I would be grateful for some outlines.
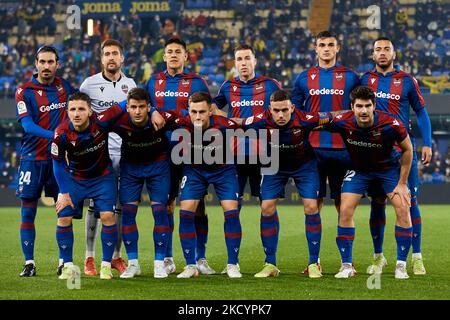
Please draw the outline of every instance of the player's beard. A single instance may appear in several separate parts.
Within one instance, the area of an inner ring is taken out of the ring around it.
[[[383,70],[385,70],[389,68],[392,64],[394,60],[392,57],[391,59],[390,59],[383,63],[381,63],[377,61],[376,64],[377,66]]]

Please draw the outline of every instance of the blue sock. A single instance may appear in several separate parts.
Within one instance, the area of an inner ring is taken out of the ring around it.
[[[37,208],[37,200],[33,200],[21,199],[21,215],[20,236],[22,249],[24,256],[25,260],[34,260],[34,246],[36,234],[34,221],[36,216]]]
[[[155,204],[151,206],[152,210],[154,219],[154,224],[153,235],[155,255],[154,258],[156,260],[164,260],[166,255],[168,235],[170,231],[169,221],[167,211],[167,204]]]
[[[206,257],[206,245],[208,237],[208,218],[206,214],[203,216],[195,216],[195,225],[197,238],[196,255],[196,259],[198,262],[198,260]]]
[[[170,229],[168,233],[167,234],[167,244],[165,257],[173,257],[172,250],[172,243],[174,227],[174,213],[170,211],[168,211],[168,220]]]
[[[60,255],[60,259],[61,257],[65,263],[73,262],[73,248],[74,238],[72,225],[64,227],[62,226],[57,226],[56,231],[56,238],[59,250]]]
[[[412,243],[412,252],[415,253],[420,253],[421,251],[421,238],[422,228],[421,215],[419,207],[417,201],[417,197],[413,196],[411,199],[411,203],[410,212],[412,223],[413,232]]]
[[[412,242],[412,237],[413,229],[412,227],[408,228],[404,228],[397,226],[395,226],[395,236],[397,244],[397,260],[400,261],[406,261]]]
[[[108,226],[102,225],[101,235],[102,247],[102,261],[107,262],[111,262],[113,254],[116,244],[118,237],[118,233],[117,226],[115,223],[114,225]]]
[[[139,234],[138,229],[136,223],[136,219],[138,208],[138,206],[133,204],[122,204],[122,236],[125,247],[127,253],[128,259],[138,259],[138,246]]]
[[[265,254],[266,255],[265,262],[271,264],[276,265],[276,255],[278,242],[279,232],[279,220],[278,215],[276,210],[273,215],[269,216],[265,216],[261,214],[260,221],[260,230],[261,238]]]
[[[320,212],[310,215],[305,215],[305,229],[309,252],[309,264],[317,263],[318,261],[320,249],[322,229],[321,219]]]
[[[180,239],[184,257],[187,265],[192,264],[196,264],[195,258],[196,238],[195,226],[194,217],[194,212],[185,210],[180,210],[180,214],[179,235]]]
[[[242,231],[240,222],[239,217],[239,212],[236,208],[236,210],[232,210],[224,212],[225,221],[224,224],[225,240],[227,248],[228,256],[228,264],[238,264],[238,257],[242,235]]]
[[[336,241],[341,257],[342,263],[352,263],[352,247],[355,235],[355,228],[353,227],[342,227],[338,226]]]
[[[385,212],[386,208],[386,204],[380,204],[372,200],[371,204],[370,221],[369,219],[370,228],[374,249],[374,253],[378,254],[383,252],[383,247],[384,235],[386,220],[386,214]]]
[[[239,214],[241,212],[243,199],[242,197],[239,197],[238,202],[238,210]]]

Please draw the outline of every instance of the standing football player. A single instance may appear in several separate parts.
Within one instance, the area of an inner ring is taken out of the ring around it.
[[[34,223],[37,211],[37,203],[44,188],[46,196],[52,197],[56,200],[58,193],[58,186],[54,177],[50,152],[51,140],[55,129],[67,117],[66,108],[67,98],[75,91],[67,81],[55,76],[59,65],[59,58],[57,50],[50,46],[43,46],[37,52],[35,58],[35,65],[37,72],[30,80],[23,85],[18,87],[16,92],[17,114],[17,119],[21,123],[23,130],[20,153],[20,162],[18,171],[19,179],[16,194],[21,200],[21,215],[20,234],[22,249],[25,260],[25,264],[21,273],[20,277],[30,277],[36,275],[36,268],[34,258],[34,252],[36,232]]]
[[[302,72],[295,81],[291,99],[293,104],[301,110],[308,112],[327,112],[350,109],[350,91],[359,84],[359,77],[354,71],[337,63],[337,56],[340,50],[340,46],[335,33],[327,31],[321,31],[315,38],[315,49],[317,56],[317,64]],[[319,176],[320,176],[319,211],[323,205],[323,199],[327,193],[327,180],[330,190],[330,198],[334,200],[336,209],[339,214],[341,186],[344,176],[349,167],[350,161],[343,141],[339,134],[325,131],[313,131],[310,135],[310,142],[318,162]]]
[[[188,104],[188,97],[197,92],[209,92],[207,84],[198,74],[189,71],[185,66],[188,57],[187,46],[183,40],[176,38],[171,38],[165,42],[163,59],[166,64],[166,70],[152,75],[147,84],[147,89],[152,107],[154,107],[159,111],[164,111],[175,110],[187,114]],[[208,232],[208,218],[205,212],[205,205],[203,199],[197,208],[195,216],[195,223],[197,236],[196,251],[196,258],[198,270],[203,274],[214,274],[215,272],[208,264],[206,257],[206,247]],[[182,176],[182,166],[171,163],[171,186],[168,204],[169,221],[171,230],[169,234],[166,257],[164,261],[168,274],[175,273],[176,267],[173,259],[172,248],[172,237],[174,226],[174,220],[173,216]],[[170,141],[170,131],[168,131],[169,139]]]
[[[101,54],[102,72],[94,75],[84,80],[80,87],[80,91],[87,94],[92,100],[92,108],[94,112],[99,113],[126,99],[128,91],[137,86],[133,79],[126,77],[122,71],[122,67],[124,62],[123,47],[119,41],[112,39],[108,39],[101,44]],[[99,226],[99,214],[94,209],[94,204],[91,200],[85,224],[86,228],[86,257],[84,267],[84,274],[91,276],[95,276],[97,272],[94,258],[95,254],[94,249]],[[121,210],[120,203],[117,203],[114,210],[119,233],[119,237],[114,252],[112,263],[112,268],[117,269],[121,275],[126,269],[126,265],[120,255],[122,241],[121,230]],[[119,179],[121,147],[122,139],[115,133],[111,132],[109,140],[109,151],[117,183],[119,183]]]
[[[238,77],[231,80],[226,80],[221,86],[217,95],[213,100],[213,112],[231,118],[247,118],[262,113],[268,109],[270,104],[270,97],[273,92],[282,89],[277,80],[255,73],[257,61],[253,47],[245,44],[240,44],[234,50],[234,58],[235,66],[238,72]],[[260,184],[261,180],[260,165],[256,164],[248,164],[247,157],[245,164],[237,164],[237,168],[239,187],[239,210],[241,210],[244,190],[248,180],[250,185],[251,195],[260,199]],[[253,141],[246,138],[245,143],[245,155],[248,156],[254,152]],[[221,109],[228,105],[228,113],[221,111]]]
[[[417,81],[414,77],[400,70],[399,66],[393,64],[396,56],[393,42],[389,38],[381,37],[374,41],[373,58],[376,67],[362,76],[361,83],[372,88],[375,92],[377,110],[382,110],[399,119],[408,130],[414,150],[416,144],[410,124],[410,107],[414,110],[418,121],[418,125],[423,139],[422,154],[422,161],[425,166],[431,162],[432,153],[431,123],[425,107],[425,102],[420,91]],[[417,155],[414,151],[411,169],[408,179],[408,185],[412,195],[410,212],[413,228],[412,251],[412,267],[414,275],[422,275],[426,274],[421,252],[421,243],[422,229],[421,216],[418,204],[418,193],[419,183]],[[374,248],[374,258],[372,264],[368,269],[368,273],[372,274],[377,271],[381,272],[387,261],[383,254],[383,241],[384,237],[386,197],[382,194],[372,191],[370,227]]]

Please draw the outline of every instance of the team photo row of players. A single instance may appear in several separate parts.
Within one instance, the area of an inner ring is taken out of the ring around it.
[[[317,64],[301,73],[295,81],[291,97],[276,80],[254,73],[257,61],[252,46],[240,45],[235,48],[235,64],[239,77],[224,82],[215,98],[211,98],[206,82],[198,75],[186,70],[187,48],[182,39],[172,38],[165,43],[164,54],[167,69],[152,76],[143,90],[121,72],[124,61],[123,46],[116,40],[106,40],[101,47],[102,72],[86,79],[77,92],[63,79],[55,76],[59,63],[58,52],[51,46],[41,47],[36,54],[37,75],[16,91],[17,116],[23,130],[17,194],[21,201],[22,220],[20,234],[25,263],[20,277],[36,276],[36,265],[34,260],[35,220],[38,200],[43,190],[56,201],[57,223],[56,236],[60,254],[57,273],[62,280],[74,275],[72,218],[81,218],[83,201],[91,199],[86,219],[86,254],[84,273],[91,276],[98,275],[94,258],[94,244],[101,225],[102,255],[100,279],[112,279],[112,269],[118,269],[121,278],[132,278],[141,273],[138,257],[138,232],[136,217],[145,182],[154,218],[154,278],[165,278],[176,271],[172,250],[176,196],[180,199],[179,236],[186,264],[178,279],[215,273],[206,260],[208,221],[204,200],[208,186],[212,183],[224,213],[224,229],[228,258],[224,272],[231,278],[242,278],[238,262],[242,232],[239,218],[244,190],[248,179],[252,196],[258,197],[261,205],[261,239],[266,257],[264,267],[255,277],[279,276],[276,259],[279,230],[277,201],[284,196],[284,186],[292,178],[303,201],[309,262],[304,272],[312,278],[323,277],[319,257],[322,229],[320,213],[328,184],[339,218],[336,241],[341,257],[341,267],[335,278],[349,278],[356,274],[352,259],[352,248],[355,232],[353,216],[360,199],[367,194],[371,200],[370,228],[374,247],[374,259],[367,270],[368,274],[381,273],[387,262],[383,252],[386,198],[390,199],[396,214],[395,236],[397,244],[396,279],[407,279],[406,259],[412,246],[412,270],[415,275],[426,274],[421,252],[421,219],[417,199],[418,190],[417,157],[409,120],[410,107],[416,112],[423,141],[422,160],[425,165],[431,161],[431,125],[417,81],[394,65],[395,55],[394,45],[390,39],[380,38],[375,41],[373,57],[376,66],[361,77],[336,61],[340,47],[335,33],[324,31],[316,35]],[[237,152],[243,150],[245,159],[250,160],[255,143],[270,153],[271,159],[277,158],[277,170],[267,174],[263,165],[249,162],[235,164],[223,159],[230,147],[223,138],[229,130],[267,132],[263,139],[234,139]],[[215,161],[207,162],[196,159],[199,150],[211,154]],[[128,267],[120,255],[122,242],[128,257]],[[194,140],[197,133],[210,139]],[[228,113],[221,111],[228,104]],[[179,142],[180,135],[188,140]]]

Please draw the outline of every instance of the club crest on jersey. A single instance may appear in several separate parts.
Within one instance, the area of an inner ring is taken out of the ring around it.
[[[18,95],[19,94],[24,90],[22,88],[18,88],[17,91]]]
[[[318,74],[313,73],[312,75],[311,73],[311,79],[314,80],[317,75]]]
[[[164,81],[165,80],[160,79],[162,80],[158,80],[160,81],[158,82],[160,86]]]
[[[399,122],[396,120],[394,120],[393,123],[393,125],[398,126],[399,126]]]
[[[372,85],[373,85],[376,80],[376,78],[371,78],[370,80]]]
[[[373,131],[373,137],[376,137],[381,135],[381,132],[377,131]]]
[[[129,89],[127,85],[125,84],[124,83],[121,87],[122,91],[126,94],[127,94]]]
[[[37,92],[41,97],[42,95],[42,90],[38,90]]]
[[[62,91],[63,87],[61,85],[57,85],[59,86],[56,86],[57,91]]]
[[[262,83],[261,83],[257,85],[256,84],[255,90],[262,90],[264,87]]]
[[[94,139],[96,137],[100,134],[99,130],[97,130],[93,135]]]
[[[237,86],[233,86],[233,91],[235,92],[237,90]]]
[[[301,133],[301,129],[294,129],[293,132],[294,135],[299,135]]]
[[[338,79],[338,81],[342,80],[343,76],[343,74],[341,73],[336,73],[335,77],[337,81]]]
[[[103,92],[105,88],[106,87],[101,86],[100,88],[101,92]]]
[[[396,87],[397,85],[397,87],[401,85],[402,81],[401,79],[397,78],[393,80],[393,82]]]
[[[185,79],[184,78],[181,82],[182,85],[184,86],[188,86],[190,83],[190,81]]]

